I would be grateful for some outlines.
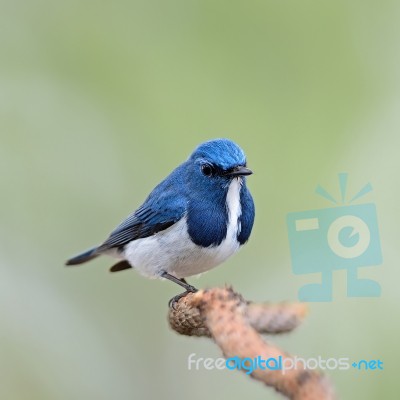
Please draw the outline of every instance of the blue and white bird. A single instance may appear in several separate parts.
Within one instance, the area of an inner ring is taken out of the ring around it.
[[[109,255],[121,260],[109,270],[114,272],[132,268],[148,278],[163,278],[171,280],[187,290],[184,294],[198,290],[186,282],[184,278],[205,272],[219,265],[238,250],[248,240],[252,230],[255,213],[253,199],[246,185],[246,177],[253,172],[247,168],[245,154],[237,144],[227,139],[214,139],[199,145],[185,162],[180,165],[153,190],[141,206],[119,225],[102,244],[68,260],[65,265],[76,265],[84,263],[100,255]]]

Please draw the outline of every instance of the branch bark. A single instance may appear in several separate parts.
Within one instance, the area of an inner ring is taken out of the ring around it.
[[[273,388],[290,399],[297,400],[329,400],[335,398],[330,380],[319,372],[305,369],[302,363],[297,362],[294,358],[274,345],[263,340],[260,333],[275,334],[292,331],[301,323],[307,312],[306,306],[300,303],[288,304],[255,304],[245,300],[242,296],[229,288],[216,288],[190,293],[179,300],[169,312],[168,318],[171,328],[180,334],[190,336],[203,336],[212,338],[221,349],[226,358],[235,357],[239,359],[249,358],[253,360],[260,356],[265,360],[272,358],[277,360],[281,357],[286,360],[290,358],[297,367],[286,370],[254,369],[250,376]]]

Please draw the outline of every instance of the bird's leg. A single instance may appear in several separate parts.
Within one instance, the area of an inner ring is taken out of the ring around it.
[[[185,296],[189,293],[194,293],[198,291],[194,286],[188,284],[185,279],[181,278],[182,279],[179,279],[165,271],[163,271],[160,276],[171,281],[176,283],[181,286],[186,290],[182,293],[177,295],[170,299],[169,304],[168,302],[169,307],[174,307],[175,303],[181,298]]]
[[[176,283],[181,286],[188,292],[194,292],[192,293],[199,291],[193,286],[188,284],[185,279],[179,279],[172,275],[164,271],[161,273],[161,277],[162,277]]]

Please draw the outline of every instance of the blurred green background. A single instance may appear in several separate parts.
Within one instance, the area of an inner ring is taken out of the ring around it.
[[[399,228],[400,112],[399,39],[400,2],[394,0],[302,1],[152,1],[35,1],[1,0],[0,5],[0,163],[1,167],[0,286],[0,398],[10,400],[130,399],[281,398],[237,371],[188,371],[187,358],[193,352],[199,357],[220,357],[219,351],[210,340],[180,337],[167,328],[167,300],[178,292],[176,286],[168,282],[146,280],[133,271],[110,275],[107,270],[113,260],[100,259],[82,268],[64,269],[64,259],[99,242],[147,196],[148,192],[201,142],[214,137],[228,137],[238,142],[247,154],[249,166],[256,172],[248,181],[256,203],[257,217],[251,241],[242,251],[219,268],[190,281],[200,288],[231,284],[247,298],[259,301],[296,300],[300,285],[318,281],[318,275],[302,276],[292,274],[285,219],[288,212],[329,207],[330,203],[313,193],[318,182],[338,196],[337,172],[349,172],[349,193],[353,194],[370,181],[375,190],[359,202],[374,202],[377,207],[384,262],[381,266],[360,269],[360,275],[378,280],[382,287],[381,298],[346,298],[346,271],[335,272],[333,303],[311,303],[309,316],[298,332],[270,339],[292,353],[306,357],[382,359],[385,371],[330,371],[341,399],[395,399],[399,388],[395,361],[399,352],[395,342],[400,332],[398,309],[400,299],[398,257]]]

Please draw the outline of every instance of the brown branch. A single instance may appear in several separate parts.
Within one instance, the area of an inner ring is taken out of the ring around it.
[[[236,293],[230,288],[214,288],[188,294],[179,300],[169,312],[169,323],[172,329],[181,334],[191,336],[202,336],[211,337],[221,349],[226,358],[236,357],[240,359],[247,358],[254,359],[260,356],[265,360],[272,358],[277,359],[281,357],[286,360],[290,358],[295,361],[290,355],[262,339],[260,333],[274,334],[291,331],[301,323],[306,313],[306,308],[304,304],[256,304],[245,301],[240,294]],[[274,388],[288,398],[298,400],[323,400],[334,399],[333,389],[328,379],[317,371],[304,369],[302,364],[297,362],[296,367],[286,371],[256,368],[250,375],[254,378]]]

